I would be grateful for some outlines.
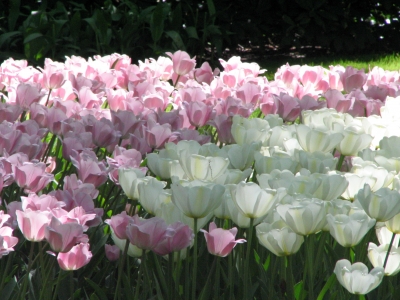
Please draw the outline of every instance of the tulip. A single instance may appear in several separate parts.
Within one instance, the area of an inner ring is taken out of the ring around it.
[[[10,227],[6,226],[2,226],[1,228],[0,226],[0,260],[4,255],[8,255],[11,251],[14,251],[13,247],[18,243],[18,238],[13,236],[12,237],[13,229]]]
[[[178,50],[173,54],[169,52],[165,53],[172,59],[173,65],[173,69],[176,74],[180,76],[183,76],[187,74],[195,68],[196,62],[194,58],[191,59],[188,53],[184,52],[185,51]]]
[[[312,153],[307,152],[302,150],[295,150],[295,154],[296,160],[298,160],[302,168],[304,168],[310,171],[310,173],[325,173],[328,169],[330,171],[335,170],[337,163],[338,159],[333,157],[332,153],[325,153],[317,151]]]
[[[175,222],[167,227],[164,237],[160,241],[153,250],[157,254],[163,256],[170,253],[183,250],[189,246],[193,240],[194,236],[192,229],[187,225],[180,222]]]
[[[16,213],[17,218],[18,226],[25,238],[30,241],[35,242],[42,241],[45,237],[45,230],[46,226],[50,223],[51,217],[50,218],[51,213],[48,211],[34,211],[30,209],[27,209],[24,211],[17,210]]]
[[[389,249],[389,244],[384,244],[378,247],[375,243],[369,243],[368,248],[368,257],[371,263],[375,267],[383,267],[388,251],[389,253],[387,261],[384,271],[386,276],[391,276],[395,275],[400,272],[400,248],[395,246],[391,246],[390,252]]]
[[[357,199],[361,204],[363,208],[370,217],[375,219],[380,222],[388,221],[396,215],[400,213],[400,193],[397,191],[393,191],[388,188],[382,188],[376,191],[377,192],[372,192],[370,187],[367,183],[362,190],[361,188],[357,194]]]
[[[180,164],[186,175],[190,180],[198,180],[209,181],[211,182],[223,174],[229,165],[229,159],[221,157],[206,157],[201,155],[188,153],[185,149],[180,152]]]
[[[171,193],[164,190],[166,183],[151,177],[148,181],[138,183],[139,202],[143,207],[149,214],[155,215],[155,211],[160,207],[161,203],[166,202],[171,202]]]
[[[120,250],[118,246],[114,245],[105,244],[105,254],[108,260],[111,261],[115,261],[119,259],[121,250]]]
[[[263,143],[268,139],[269,135],[269,131],[270,127],[268,121],[257,118],[251,119],[244,118],[240,116],[235,115],[232,120],[232,124],[231,133],[235,140],[238,145],[243,145],[250,144],[253,142],[259,142]]]
[[[327,217],[330,232],[337,242],[344,247],[351,247],[357,245],[369,230],[374,226],[376,222],[374,219],[370,219],[364,212],[356,212],[349,216],[342,214],[334,215],[328,214]]]
[[[373,138],[371,135],[365,133],[361,127],[352,126],[344,129],[341,133],[345,136],[337,146],[337,150],[343,155],[348,156],[354,156],[358,154],[358,152],[370,146],[370,144]]]
[[[148,219],[140,219],[138,215],[133,216],[134,222],[129,224],[126,229],[126,234],[131,244],[132,244],[144,250],[153,250],[162,239],[166,233],[167,225],[164,220],[157,217],[152,218]]]
[[[130,243],[128,239],[122,239],[118,238],[111,227],[111,237],[117,247],[122,251],[126,250],[125,249],[126,244],[127,240],[129,244],[128,249],[127,255],[131,256],[132,257],[141,257],[143,253],[143,250],[134,245]]]
[[[318,151],[326,153],[326,152],[330,152],[340,143],[344,136],[340,133],[332,133],[310,128],[310,127],[300,124],[296,128],[297,136],[299,143],[304,150],[308,152],[314,152]]]
[[[121,187],[128,198],[137,200],[139,198],[138,189],[138,184],[143,181],[147,180],[147,178],[145,178],[145,175],[142,170],[134,168],[121,168],[118,170],[119,178],[119,182],[121,186]]]
[[[88,264],[92,257],[92,253],[89,249],[89,243],[81,243],[71,248],[69,252],[64,253],[60,252],[57,257],[57,260],[61,269],[68,271],[77,270]]]
[[[286,256],[294,254],[299,250],[304,241],[304,236],[297,234],[292,230],[282,221],[277,221],[271,224],[266,223],[262,223],[256,226],[256,233],[259,243],[265,247],[274,254],[278,256]]]
[[[381,222],[376,224],[376,228],[375,230],[377,238],[380,244],[381,245],[385,244],[389,244],[393,236],[393,232],[388,229],[385,225],[386,222],[384,223]],[[400,234],[396,234],[392,244],[393,245],[397,247],[399,246],[400,242]]]
[[[222,199],[225,189],[222,185],[199,181],[199,179],[191,182],[186,182],[182,181],[177,183],[172,183],[171,187],[172,193],[172,202],[187,216],[191,218],[203,218],[209,214],[221,204]]]
[[[50,245],[51,249],[57,252],[66,252],[70,251],[72,247],[81,242],[88,242],[88,237],[83,234],[83,228],[81,224],[75,223],[68,223],[62,224],[57,218],[53,217],[50,223],[45,229],[45,237],[47,241]]]
[[[342,286],[346,288],[350,293],[355,294],[359,294],[363,295],[368,293],[372,290],[376,288],[381,282],[383,278],[384,274],[384,269],[381,267],[376,267],[369,272],[367,266],[360,262],[352,264],[347,260],[343,259],[336,262],[334,272],[338,280]]]
[[[244,239],[235,240],[238,229],[235,227],[229,230],[225,230],[221,228],[217,228],[216,224],[212,221],[209,226],[209,231],[203,230],[200,230],[204,233],[207,245],[207,248],[210,254],[222,257],[226,257],[233,249],[238,243],[243,243],[247,241]]]
[[[290,204],[282,204],[277,206],[277,211],[281,217],[295,233],[306,236],[315,233],[323,229],[326,222],[326,213],[325,202],[322,200],[314,198],[310,199],[305,198],[300,200],[301,201],[296,200]]]
[[[279,198],[283,192],[283,190],[279,190],[279,191],[271,189],[261,189],[260,186],[255,183],[251,182],[247,183],[241,182],[235,187],[237,188],[231,190],[232,199],[235,204],[241,213],[243,213],[246,217],[254,219],[259,218],[266,215],[276,204],[279,200]]]

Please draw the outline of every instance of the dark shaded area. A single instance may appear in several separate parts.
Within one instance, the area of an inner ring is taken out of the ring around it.
[[[400,30],[400,3],[396,1],[320,0],[209,0],[199,1],[187,0],[158,2],[154,0],[141,1],[127,0],[86,0],[76,1],[62,0],[58,1],[40,0],[8,0],[0,2],[0,61],[10,57],[18,59],[24,58],[35,64],[41,64],[46,57],[63,61],[65,56],[77,55],[85,57],[110,54],[115,52],[129,55],[135,61],[150,57],[156,57],[168,51],[185,50],[192,55],[196,55],[198,61],[207,60],[216,63],[216,58],[237,55],[257,60],[266,56],[283,55],[308,55],[392,53],[400,50],[400,41],[397,37]]]

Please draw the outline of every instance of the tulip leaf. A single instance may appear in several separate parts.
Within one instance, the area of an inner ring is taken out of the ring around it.
[[[91,299],[96,299],[96,298],[102,300],[107,300],[107,298],[104,292],[98,285],[88,278],[85,278],[86,282],[95,290],[95,294],[92,294],[90,298]],[[94,296],[98,296],[95,298],[91,298]]]
[[[216,14],[216,11],[215,6],[212,0],[207,0],[208,11],[209,11],[210,16],[212,16]]]
[[[38,33],[33,33],[27,36],[24,40],[24,44],[26,44],[30,42],[35,39],[42,37],[43,37],[43,34],[41,33],[36,32]]]
[[[335,277],[336,277],[335,273],[332,273],[332,274],[327,281],[321,291],[319,295],[318,296],[317,300],[323,300],[326,293],[330,289],[332,285],[335,281]]]
[[[1,299],[7,300],[11,298],[10,297],[11,295],[15,295],[14,290],[17,284],[16,278],[14,276],[5,286],[1,291]]]
[[[162,3],[159,3],[154,10],[151,17],[150,28],[152,38],[154,43],[157,43],[160,39],[164,31],[164,24],[163,7]]]
[[[185,51],[186,49],[185,45],[180,35],[177,31],[167,31],[166,33],[173,41],[177,49],[179,49]]]
[[[294,290],[295,298],[297,300],[301,300],[306,299],[307,293],[305,290],[302,294],[302,292],[304,288],[304,283],[305,282],[301,281],[294,286]]]

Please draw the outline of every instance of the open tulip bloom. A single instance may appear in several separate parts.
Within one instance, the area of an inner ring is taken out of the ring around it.
[[[375,67],[367,72],[350,67],[284,65],[277,70],[273,80],[266,80],[258,63],[243,62],[239,56],[218,60],[223,69],[215,69],[207,62],[196,66],[196,58],[182,50],[135,63],[128,55],[113,54],[86,59],[78,56],[67,57],[64,63],[45,58],[43,67],[31,67],[26,60],[7,59],[0,66],[0,299],[15,299],[207,299],[283,299],[347,299],[346,293],[367,295],[368,299],[397,299],[395,291],[399,290],[400,178],[400,95],[400,73]],[[154,38],[167,11],[174,6],[173,19],[181,14],[180,7],[160,2],[141,13]],[[179,41],[169,21],[164,24],[168,29],[163,37]],[[205,32],[217,32],[219,28],[206,22]],[[72,23],[79,32],[79,14],[74,13]],[[192,25],[187,23],[187,32],[192,37],[197,35]],[[95,12],[97,25],[102,23],[100,10]],[[213,1],[207,1],[208,10],[213,17]],[[24,38],[33,40],[36,32]],[[369,272],[365,264],[376,267]]]

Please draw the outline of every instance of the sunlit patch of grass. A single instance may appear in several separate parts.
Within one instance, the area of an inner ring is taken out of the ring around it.
[[[351,66],[359,69],[363,69],[367,72],[375,66],[379,66],[385,70],[396,71],[400,71],[400,54],[396,53],[391,54],[381,55],[364,55],[356,56],[352,55],[344,56],[329,56],[307,57],[301,57],[297,58],[293,57],[268,57],[259,62],[258,62],[262,68],[267,69],[266,75],[269,80],[273,80],[275,73],[279,67],[287,63],[290,65],[306,65],[313,66],[320,65],[327,68],[332,65]]]

